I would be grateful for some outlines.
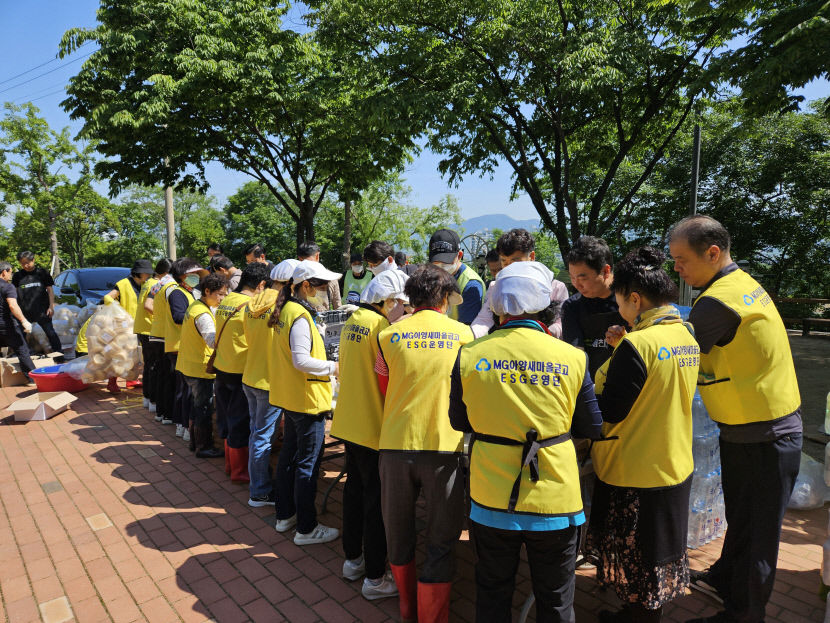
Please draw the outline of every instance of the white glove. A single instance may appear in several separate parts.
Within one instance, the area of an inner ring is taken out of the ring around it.
[[[29,321],[24,319],[21,323],[24,331],[24,333],[31,333],[32,329],[32,325]]]

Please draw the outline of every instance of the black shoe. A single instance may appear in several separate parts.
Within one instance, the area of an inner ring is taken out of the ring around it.
[[[220,458],[224,457],[224,450],[214,447],[209,447],[207,448],[203,448],[197,451],[195,455],[198,458]]]
[[[702,571],[690,570],[690,588],[703,593],[715,599],[718,603],[723,604],[724,600],[722,592],[715,583],[711,576],[710,570]]]
[[[711,616],[692,619],[688,619],[687,623],[736,623],[737,619],[730,615],[726,611],[722,611]]]
[[[267,495],[261,496],[250,496],[248,503],[248,505],[255,508],[267,506],[275,506],[275,495],[272,493]]]

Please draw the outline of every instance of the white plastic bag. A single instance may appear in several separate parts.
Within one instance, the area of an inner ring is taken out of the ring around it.
[[[129,380],[137,380],[142,368],[139,344],[136,336],[133,332],[133,319],[116,301],[108,305],[99,307],[90,321],[87,331],[88,356],[86,365],[81,375],[81,380],[88,382],[114,377],[119,377]]]
[[[823,465],[802,451],[799,472],[789,503],[788,508],[800,510],[808,510],[822,507],[827,499],[830,499],[830,489],[824,482],[824,469]]]

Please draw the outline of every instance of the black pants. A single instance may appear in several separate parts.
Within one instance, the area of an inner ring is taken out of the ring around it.
[[[44,331],[49,341],[52,352],[62,353],[62,347],[60,339],[54,329],[51,318],[44,313],[43,315],[36,319],[28,319],[32,323],[37,323]]]
[[[345,442],[345,455],[347,478],[343,493],[343,531],[342,536],[344,552],[347,559],[354,560],[364,554],[366,577],[376,579],[383,577],[386,569],[387,547],[381,504],[381,487],[379,469],[379,452],[361,445]]]
[[[217,370],[214,386],[215,390],[217,425],[220,438],[226,439],[230,448],[247,448],[250,435],[250,413],[247,399],[242,386],[242,374],[236,374],[228,373]]]
[[[168,362],[170,373],[170,379],[169,386],[172,391],[168,393],[164,416],[166,419],[171,419],[174,424],[180,424],[187,428],[190,421],[190,411],[191,405],[190,392],[184,376],[181,372],[175,370],[178,353],[167,352],[166,357]]]
[[[144,398],[149,400],[149,387],[150,381],[149,379],[147,358],[148,354],[149,335],[137,334],[138,341],[141,348],[143,364],[142,381],[142,394]]]
[[[515,531],[489,527],[471,521],[475,546],[478,560],[475,568],[476,584],[476,623],[509,623],[512,619],[512,600],[522,544],[526,548],[536,606],[536,620],[540,623],[556,622],[571,623],[575,620],[573,606],[575,583],[575,563],[579,537],[579,528],[575,526],[553,531]]]
[[[211,430],[210,438],[212,443],[212,427],[214,406],[214,383],[213,379],[186,376],[182,375],[189,390],[189,400],[191,404],[190,415],[192,418],[194,429]]]
[[[22,371],[25,375],[36,368],[31,359],[30,353],[22,327],[18,324],[16,320],[12,320],[13,326],[4,328],[0,335],[0,347],[5,346],[11,348],[17,357]]]
[[[161,401],[161,390],[164,384],[162,377],[162,373],[167,369],[164,353],[164,342],[148,339],[146,349],[143,350],[144,355],[144,371],[143,378],[144,394],[150,402],[157,405],[157,413],[159,404]]]
[[[720,558],[711,568],[711,580],[723,596],[726,609],[740,623],[757,623],[764,620],[765,608],[773,589],[783,517],[798,474],[802,442],[801,434],[786,435],[773,442],[743,444],[720,441],[723,487],[726,518],[728,525]]]

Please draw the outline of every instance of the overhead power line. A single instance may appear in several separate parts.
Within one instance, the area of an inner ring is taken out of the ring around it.
[[[36,66],[26,70],[20,73],[0,81],[0,85],[4,84],[34,71],[52,63],[61,60],[57,56]],[[77,48],[80,49],[87,45],[90,41],[87,41]]]
[[[55,72],[66,67],[71,64],[84,59],[92,54],[92,52],[76,58],[58,67],[42,73],[29,79],[11,86],[4,89],[0,90],[0,94],[1,94],[34,81],[41,77]]]

